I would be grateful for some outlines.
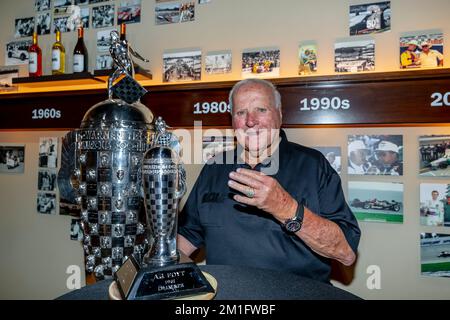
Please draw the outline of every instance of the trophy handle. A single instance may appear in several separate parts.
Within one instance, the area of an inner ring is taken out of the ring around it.
[[[178,190],[176,191],[175,195],[176,199],[181,199],[184,195],[185,194],[187,189],[186,184],[186,173],[183,164],[178,164],[179,172]]]

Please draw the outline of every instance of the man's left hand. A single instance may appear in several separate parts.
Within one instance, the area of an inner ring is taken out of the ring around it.
[[[260,172],[253,170],[240,168],[235,171],[231,172],[229,176],[228,186],[246,195],[235,195],[234,200],[245,204],[254,206],[271,214],[280,222],[284,222],[294,216],[297,209],[297,201],[279,184],[277,180]]]

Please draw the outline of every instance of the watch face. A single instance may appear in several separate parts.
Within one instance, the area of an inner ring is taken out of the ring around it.
[[[291,220],[285,224],[285,227],[287,231],[295,233],[296,232],[300,230],[301,226],[301,222],[300,222],[296,220]]]

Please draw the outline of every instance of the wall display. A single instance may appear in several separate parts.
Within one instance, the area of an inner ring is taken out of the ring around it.
[[[350,41],[335,42],[335,72],[352,72],[371,71],[375,70],[375,41],[372,39],[366,39],[368,40]]]
[[[191,81],[201,80],[201,70],[202,56],[201,51],[189,51],[183,52],[167,53],[163,54],[163,82]]]
[[[391,26],[391,4],[389,0],[385,2],[381,2],[355,5],[350,6],[349,24],[350,26],[350,35],[359,35],[389,31]]]
[[[342,162],[341,151],[341,147],[337,146],[332,146],[334,147],[312,147],[315,149],[321,152],[326,158],[334,170],[339,174],[341,173]]]
[[[89,4],[93,4],[102,2],[111,1],[109,0],[89,0]]]
[[[213,157],[218,154],[230,150],[235,149],[236,145],[234,135],[224,135],[220,136],[203,136],[202,140],[203,158],[203,162],[206,162]]]
[[[300,44],[299,49],[298,55],[299,61],[299,66],[298,75],[305,75],[313,73],[317,71],[317,44],[310,42],[305,42]]]
[[[15,37],[17,38],[24,37],[28,37],[32,36],[34,30],[35,24],[35,18],[33,17],[30,17],[26,18],[21,18],[15,19]]]
[[[210,0],[198,0],[198,4],[204,4],[209,3],[212,1]]]
[[[57,8],[69,6],[72,4],[72,0],[53,0],[54,5],[52,6],[55,8]]]
[[[49,168],[56,169],[58,161],[58,150],[57,141],[58,141],[56,137],[40,137],[39,142],[39,168]]]
[[[350,207],[357,219],[361,221],[374,222],[399,223],[403,223],[403,183],[387,183],[367,181],[350,181],[348,185],[348,200]]]
[[[230,50],[225,51],[208,52],[205,58],[205,72],[208,74],[223,74],[230,73],[232,69],[232,54]]]
[[[158,25],[170,24],[175,23],[179,23],[180,21],[180,12],[181,4],[178,2],[174,3],[162,4],[155,5],[155,24]]]
[[[38,35],[41,35],[50,34],[51,30],[51,18],[50,11],[46,13],[38,14],[36,17],[36,31]]]
[[[403,175],[403,135],[348,135],[348,174],[353,175]]]
[[[187,22],[194,21],[195,19],[195,2],[190,2],[186,3],[182,3],[180,7],[180,22]]]
[[[20,174],[24,172],[25,152],[25,146],[7,145],[0,145],[0,174],[5,173],[18,173]]]
[[[141,20],[141,0],[130,0],[126,1],[121,1],[118,9],[117,16],[117,24],[119,25],[123,23],[139,23]]]
[[[450,227],[450,184],[428,183],[420,183],[420,219],[421,225],[430,226],[445,226]]]
[[[441,277],[450,277],[450,234],[426,233],[420,233],[421,267],[421,274],[426,276]]]
[[[443,54],[444,46],[444,37],[442,32],[436,30],[427,32],[426,31],[406,34],[400,38],[400,68],[404,69],[415,68],[426,68],[443,67],[444,63],[444,58]]]
[[[56,189],[56,171],[54,170],[39,170],[38,173],[38,190],[41,191],[53,191],[53,193]]]
[[[22,40],[20,41],[16,41],[10,42],[6,44],[5,63],[6,66],[11,65],[15,65],[28,64],[29,55],[28,50],[32,43],[32,40]]]
[[[450,177],[450,135],[433,135],[431,136],[420,136],[419,139],[420,167],[420,176],[428,176],[430,177],[439,176]]]
[[[81,219],[71,219],[70,236],[70,240],[81,241],[83,238],[83,234],[82,229],[80,223],[81,223]]]
[[[54,17],[62,16],[70,14],[70,13],[72,10],[72,6],[61,6],[59,7],[54,7],[53,14]]]
[[[38,192],[37,197],[37,212],[43,214],[56,214],[56,196],[54,193]]]
[[[35,10],[39,12],[42,11],[49,10],[50,8],[50,0],[35,0]]]
[[[280,69],[280,50],[277,48],[262,48],[258,49],[247,49],[243,51],[242,56],[242,78],[267,77],[278,77]]]
[[[79,5],[88,4],[89,2],[89,0],[75,0],[74,3],[75,5]]]
[[[108,53],[106,54],[98,54],[96,57],[96,69],[99,70],[108,70],[112,68],[113,64],[113,60],[110,54]]]
[[[92,24],[93,28],[97,28],[112,27],[114,24],[114,4],[110,5],[106,5],[94,7],[92,9]]]
[[[109,51],[109,49],[111,42],[111,31],[116,30],[113,28],[109,29],[103,30],[97,32],[97,51],[100,52],[105,52]]]
[[[68,26],[68,22],[69,16],[64,16],[62,17],[58,17],[53,19],[53,33],[56,33],[57,29],[58,30],[61,32],[68,32],[73,30],[69,30]]]

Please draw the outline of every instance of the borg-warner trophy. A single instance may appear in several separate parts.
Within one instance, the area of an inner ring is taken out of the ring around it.
[[[200,296],[213,297],[215,292],[213,288],[205,276],[195,264],[191,262],[180,263],[180,256],[177,250],[177,221],[179,202],[186,190],[185,171],[180,158],[181,149],[179,141],[172,133],[168,132],[165,122],[159,117],[154,124],[156,132],[152,147],[145,154],[143,160],[142,177],[144,200],[149,231],[149,239],[150,249],[144,257],[141,266],[132,259],[127,260],[115,275],[117,282],[113,284],[113,288],[117,287],[122,299],[148,300],[174,298],[190,296]],[[110,297],[113,289],[110,287]]]
[[[108,82],[108,99],[91,107],[84,116],[79,129],[69,132],[64,139],[62,156],[63,162],[58,177],[58,182],[61,198],[72,200],[80,207],[86,270],[98,280],[112,277],[122,264],[132,255],[139,263],[147,250],[148,242],[145,213],[143,209],[141,172],[143,155],[151,145],[154,134],[152,112],[138,100],[147,92],[133,78],[133,65],[127,41],[121,41],[115,30],[111,34],[112,41],[110,52],[115,64],[115,70]]]

